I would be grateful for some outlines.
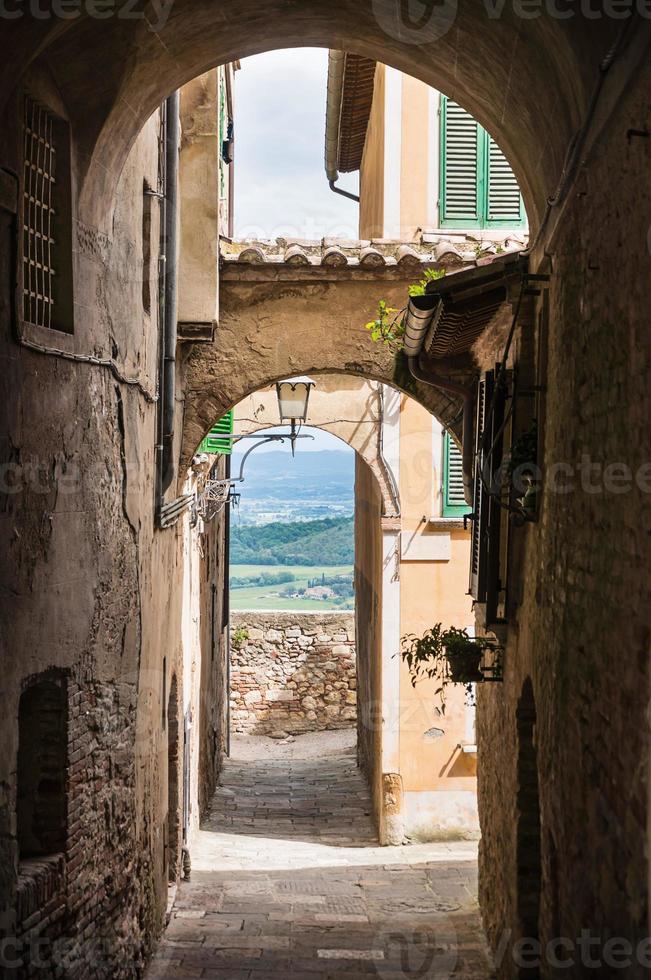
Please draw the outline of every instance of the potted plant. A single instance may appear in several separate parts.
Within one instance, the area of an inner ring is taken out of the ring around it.
[[[470,638],[466,630],[453,627],[442,633],[442,641],[444,654],[447,659],[451,682],[468,684],[480,682],[482,678],[480,663],[484,652],[485,646],[483,642]]]
[[[445,695],[448,684],[463,684],[469,697],[473,696],[473,685],[485,679],[480,665],[485,650],[493,647],[492,643],[484,638],[474,639],[469,636],[467,630],[454,627],[444,629],[438,622],[420,637],[410,634],[402,638],[401,656],[409,668],[412,685],[425,678],[435,679],[440,682],[435,694],[440,695],[441,713],[445,713]]]
[[[517,502],[525,518],[533,518],[536,514],[538,491],[538,485],[540,474],[537,464],[538,444],[537,422],[534,418],[530,427],[515,440],[512,446],[508,466],[508,474],[515,489],[519,494]]]

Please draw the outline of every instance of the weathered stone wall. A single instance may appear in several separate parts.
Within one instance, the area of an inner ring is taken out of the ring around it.
[[[277,735],[354,727],[356,722],[356,689],[355,622],[353,613],[238,612],[231,615],[231,725],[234,733]],[[237,643],[238,631],[243,635]]]
[[[506,922],[513,929],[512,940],[531,932],[524,904],[536,882],[536,851],[530,847],[527,862],[518,860],[518,833],[535,834],[536,806],[540,808],[540,915],[537,927],[543,950],[552,937],[570,940],[572,965],[554,969],[543,957],[542,977],[599,975],[629,979],[648,976],[648,962],[636,946],[648,934],[648,793],[651,507],[634,476],[651,458],[649,370],[651,347],[647,293],[651,270],[649,231],[651,184],[638,178],[650,159],[649,139],[635,133],[651,132],[650,67],[617,105],[609,125],[586,159],[578,193],[566,207],[561,230],[551,251],[548,317],[541,304],[541,349],[547,348],[544,471],[557,462],[572,467],[571,487],[562,493],[544,490],[538,522],[513,533],[513,546],[521,554],[511,592],[519,607],[509,627],[504,684],[482,685],[478,693],[478,777],[481,826],[480,892],[484,921],[494,948],[504,939]],[[539,788],[523,779],[522,703],[530,688]],[[628,467],[633,479],[609,485],[603,474],[609,464]],[[606,942],[615,936],[632,945],[631,954],[607,959]],[[508,950],[500,965],[500,977],[522,977]],[[583,956],[577,944],[584,928],[597,940]],[[592,468],[582,476],[579,466],[585,453]]]
[[[27,349],[16,341],[20,312],[14,303],[19,244],[11,179],[3,171],[0,210],[0,497],[0,607],[2,656],[0,740],[0,939],[9,939],[10,963],[0,959],[0,974],[28,975],[31,941],[49,939],[53,943],[41,967],[31,967],[41,977],[131,978],[138,974],[163,923],[175,819],[169,814],[167,702],[176,675],[180,719],[190,708],[182,684],[184,639],[198,627],[182,610],[185,547],[197,550],[197,536],[187,520],[164,532],[155,529],[154,502],[158,329],[156,302],[146,311],[143,302],[144,239],[143,186],[156,187],[158,175],[158,127],[155,115],[140,134],[121,174],[117,204],[110,212],[110,236],[82,223],[73,211],[75,302],[74,334],[27,326],[26,339],[57,351],[111,360],[118,376],[106,367]],[[20,696],[31,684],[52,674],[65,680],[67,726],[66,837],[61,858],[54,864],[21,860],[17,827],[17,772]],[[9,170],[21,174],[22,116],[17,96],[0,119],[0,163]],[[65,117],[67,109],[47,74],[36,71],[25,83],[33,97]],[[154,202],[148,232],[152,250],[150,296],[157,296],[158,205]],[[215,775],[208,769],[221,750],[217,740],[215,752],[206,756],[204,797]],[[219,564],[206,569],[199,558],[199,568],[220,586]],[[197,736],[207,725],[190,729],[198,755]],[[216,618],[221,617],[222,590],[218,591]],[[120,377],[139,379],[141,386],[121,382]],[[218,672],[217,654],[208,671]]]

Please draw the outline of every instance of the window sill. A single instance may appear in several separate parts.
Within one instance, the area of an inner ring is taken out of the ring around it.
[[[435,517],[433,516],[428,518],[427,525],[433,530],[437,531],[464,530],[464,522],[463,517]],[[466,529],[470,534],[470,528]]]
[[[21,336],[26,340],[47,348],[54,348],[69,354],[77,354],[81,353],[79,341],[73,332],[62,331],[55,328],[45,327],[22,320],[20,326]]]
[[[61,853],[26,859],[19,862],[16,896],[17,922],[20,927],[29,927],[28,920],[38,913],[57,896],[63,897],[65,888],[65,856]]]

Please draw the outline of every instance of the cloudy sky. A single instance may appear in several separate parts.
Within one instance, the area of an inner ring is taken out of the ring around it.
[[[292,236],[314,240],[324,236],[356,238],[358,233],[358,205],[330,191],[324,169],[325,112],[327,73],[327,49],[286,49],[272,52],[242,60],[242,68],[235,76],[236,165],[235,170],[235,237],[265,237]],[[341,177],[340,187],[357,192],[357,174]]]

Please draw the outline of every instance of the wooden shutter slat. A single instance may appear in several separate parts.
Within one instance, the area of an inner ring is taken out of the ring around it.
[[[443,106],[442,149],[442,181],[441,224],[477,222],[479,220],[477,179],[479,155],[478,124],[468,112],[450,99],[446,99]]]
[[[470,508],[465,500],[464,487],[462,454],[447,431],[444,437],[443,497],[442,516],[447,517],[460,517],[470,512]]]
[[[482,479],[482,471],[484,464],[484,457],[482,447],[487,407],[492,403],[494,372],[488,372],[478,381],[475,429],[474,461],[473,524],[471,543],[470,592],[475,601],[482,603],[486,600],[486,583],[487,555],[486,538],[489,497],[485,491]]]
[[[233,431],[233,409],[224,415],[211,429],[209,433],[199,446],[199,452],[216,454],[215,453],[230,455],[232,451],[232,440],[229,438],[224,438],[231,436]]]
[[[510,222],[518,224],[522,221],[522,202],[520,190],[514,174],[504,155],[497,144],[492,138],[488,136],[488,144],[487,216],[488,222]]]

